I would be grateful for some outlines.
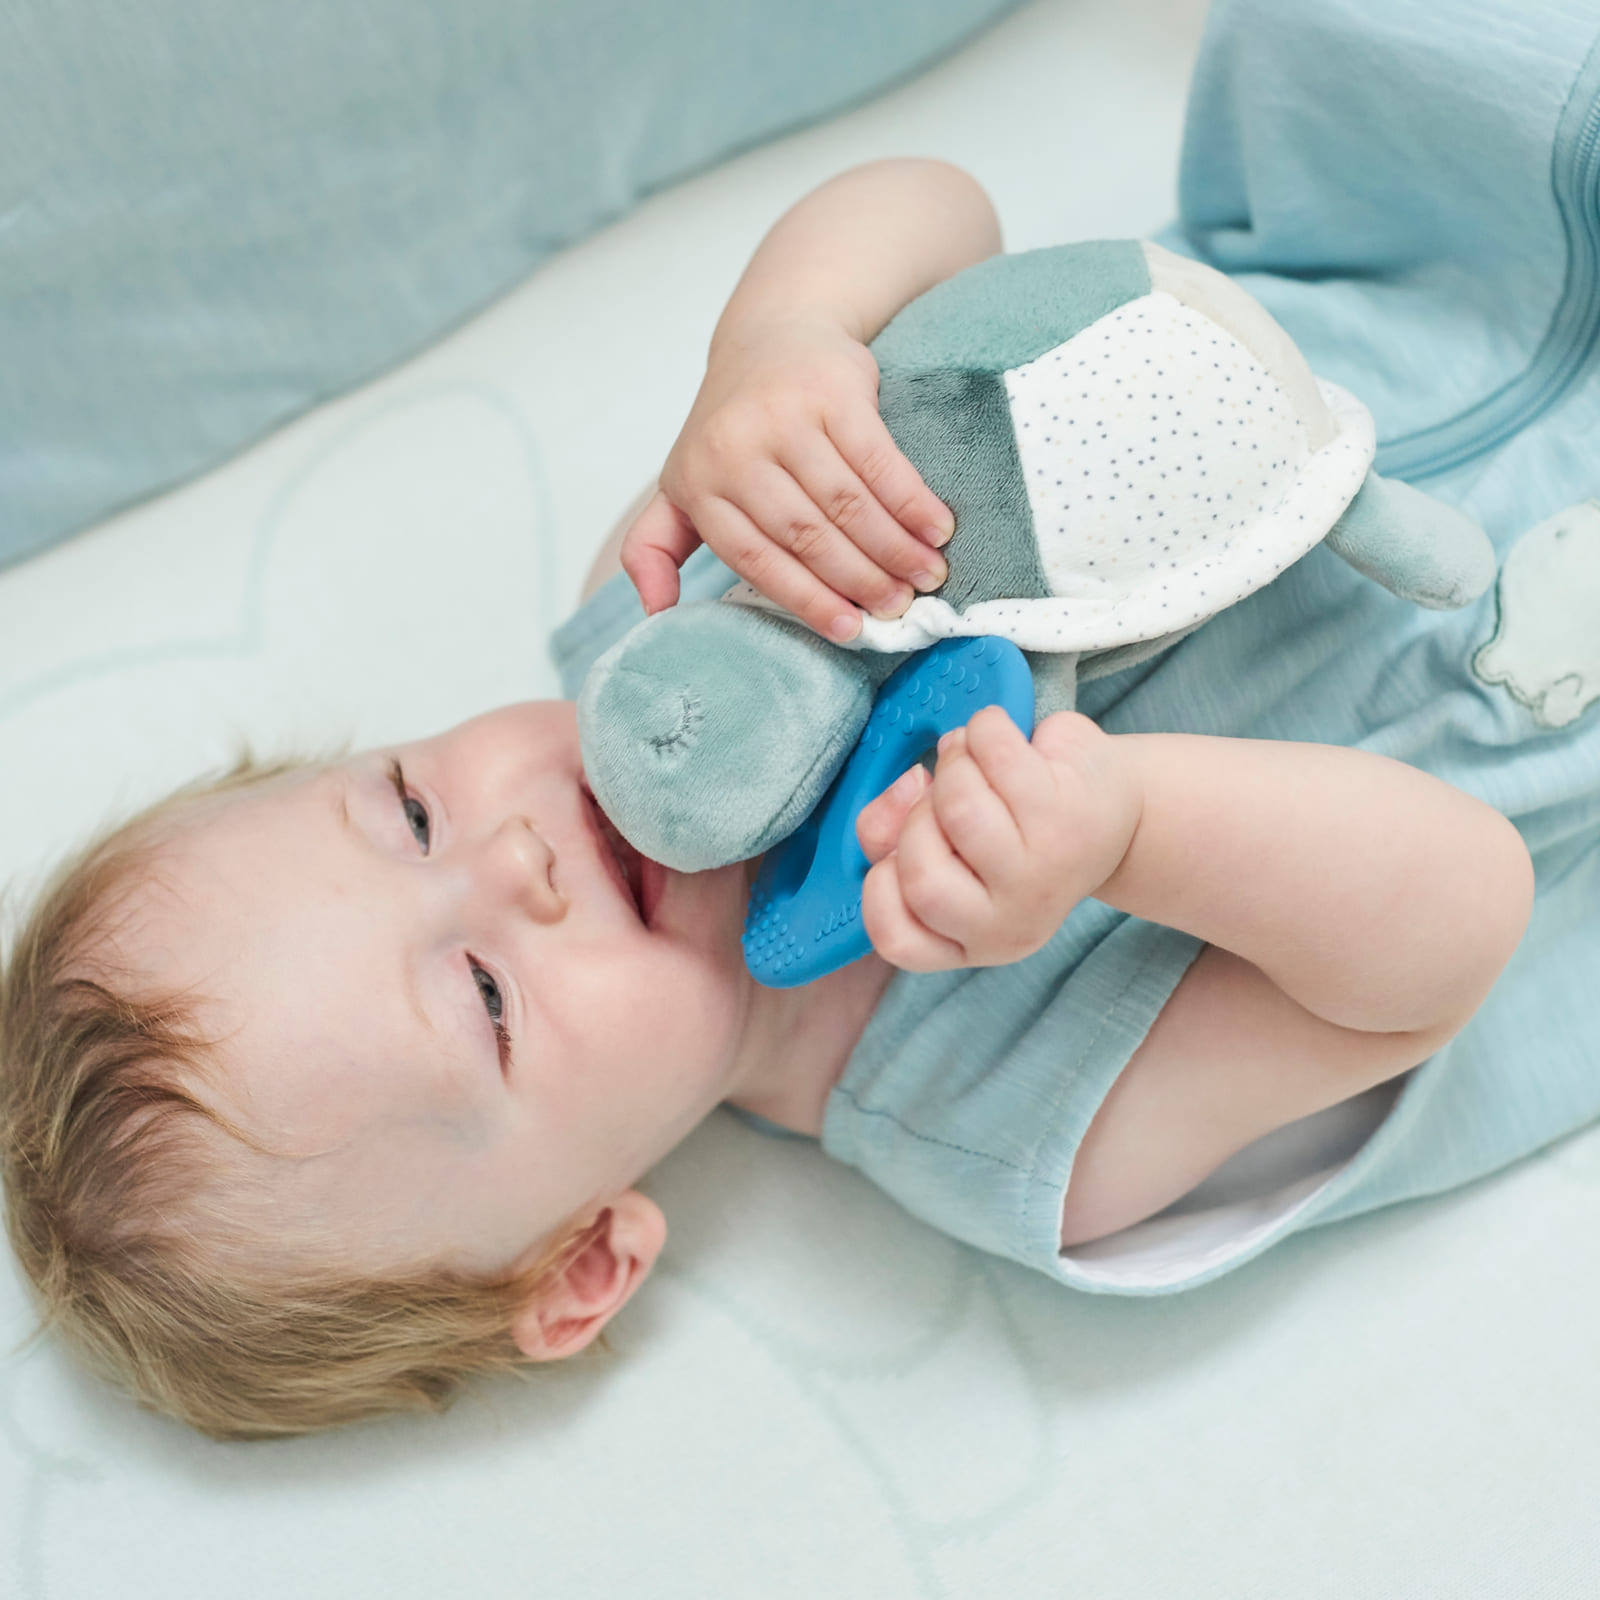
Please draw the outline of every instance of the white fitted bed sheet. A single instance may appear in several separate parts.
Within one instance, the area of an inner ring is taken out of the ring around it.
[[[1576,1597],[1600,1590],[1600,1451],[1588,1421],[1600,1408],[1594,1232],[1600,1216],[1600,1134],[1582,1135],[1470,1191],[1294,1239],[1229,1279],[1168,1301],[1079,1296],[936,1235],[807,1144],[773,1141],[718,1115],[648,1180],[673,1229],[658,1275],[615,1325],[612,1354],[478,1387],[444,1419],[406,1418],[273,1446],[215,1444],[144,1413],[80,1375],[47,1340],[0,1360],[0,1595],[32,1600],[377,1596],[960,1597]],[[1026,9],[937,70],[860,111],[747,155],[670,193],[551,263],[512,296],[413,363],[302,420],[219,471],[0,577],[0,877],[22,888],[99,821],[231,757],[241,736],[265,752],[413,736],[510,698],[554,692],[542,641],[572,604],[598,538],[659,463],[693,394],[711,321],[757,239],[784,206],[836,169],[880,154],[942,154],[975,170],[997,198],[1011,248],[1153,231],[1170,212],[1184,85],[1200,22],[1199,0],[1050,0]],[[1248,1211],[1259,1156],[1179,1208]],[[0,1259],[0,1337],[8,1350],[32,1325],[10,1258]]]

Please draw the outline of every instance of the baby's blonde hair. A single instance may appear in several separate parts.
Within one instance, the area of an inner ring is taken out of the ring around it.
[[[108,833],[59,867],[0,963],[0,1167],[10,1239],[40,1304],[42,1327],[60,1333],[92,1367],[151,1408],[176,1416],[213,1437],[234,1439],[299,1433],[402,1409],[443,1409],[465,1378],[522,1364],[510,1330],[514,1311],[542,1289],[588,1241],[590,1231],[564,1227],[542,1259],[517,1277],[483,1278],[435,1267],[400,1276],[355,1276],[313,1264],[289,1272],[252,1266],[249,1245],[218,1251],[195,1224],[218,1165],[210,1129],[244,1137],[194,1092],[214,1063],[215,1044],[198,1029],[196,996],[134,991],[105,956],[111,928],[156,859],[161,829],[186,802],[258,784],[301,763],[258,764],[247,756],[224,775],[188,786]]]

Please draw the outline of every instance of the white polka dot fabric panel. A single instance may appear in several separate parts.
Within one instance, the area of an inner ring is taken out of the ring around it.
[[[1264,585],[1321,539],[1360,484],[1359,474],[1328,519],[1307,521],[1305,505],[1285,516],[1302,476],[1325,477],[1328,466],[1309,450],[1305,427],[1279,382],[1231,333],[1159,290],[1119,308],[1061,346],[1005,376],[1044,573],[1055,596],[1083,603],[1060,618],[1063,627],[1106,626],[1110,634],[1058,644],[1057,648],[1097,647],[1163,633],[1223,609]]]
[[[1278,503],[1309,454],[1306,430],[1279,384],[1236,337],[1159,291],[1122,306],[1052,351],[1004,375],[1044,572],[1053,594],[1112,604],[1183,572],[1199,581],[1221,561],[1236,534],[1245,533]],[[1217,596],[1222,605],[1241,596]]]

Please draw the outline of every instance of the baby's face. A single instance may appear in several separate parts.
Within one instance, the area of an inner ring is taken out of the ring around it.
[[[256,1139],[294,1159],[267,1163],[274,1216],[317,1229],[368,1267],[442,1260],[489,1272],[509,1266],[560,1221],[627,1188],[728,1093],[751,986],[738,948],[748,877],[745,867],[677,875],[614,844],[583,784],[572,704],[547,702],[503,708],[441,735],[204,801],[164,857],[171,892],[152,896],[148,927],[158,977],[192,983],[215,1003],[205,1022],[223,1033],[220,1080],[207,1092]]]

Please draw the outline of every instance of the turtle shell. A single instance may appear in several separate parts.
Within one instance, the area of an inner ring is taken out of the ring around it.
[[[891,622],[867,618],[857,645],[886,652],[918,649],[944,637],[996,633],[1033,652],[1116,653],[1120,663],[1145,655],[1267,584],[1326,537],[1365,479],[1375,450],[1371,414],[1348,392],[1313,377],[1296,347],[1253,298],[1222,274],[1153,245],[1121,241],[1068,246],[985,261],[915,301],[879,336],[880,408],[898,443],[957,517],[946,584]],[[729,598],[760,603],[742,584]]]

